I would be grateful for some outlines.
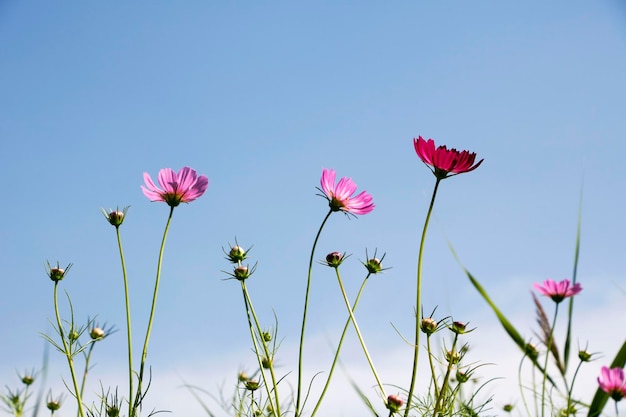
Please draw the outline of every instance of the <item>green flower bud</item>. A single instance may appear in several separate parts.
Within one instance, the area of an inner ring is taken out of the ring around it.
[[[259,382],[255,380],[248,380],[244,382],[245,388],[251,391],[254,391],[258,389],[259,387]]]
[[[505,404],[503,407],[503,409],[504,411],[509,413],[513,410],[514,406],[511,404]]]
[[[233,274],[236,279],[242,281],[248,278],[250,274],[247,266],[239,266],[235,268],[234,269],[234,274]]]

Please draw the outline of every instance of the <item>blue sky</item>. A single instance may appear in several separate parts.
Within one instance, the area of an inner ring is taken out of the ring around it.
[[[4,197],[5,222],[0,231],[0,258],[6,270],[0,295],[2,380],[11,386],[15,371],[37,367],[44,345],[38,331],[48,331],[52,311],[52,286],[44,273],[43,262],[75,263],[63,286],[71,295],[77,317],[95,316],[124,330],[122,281],[114,232],[98,209],[131,205],[123,230],[137,340],[142,338],[167,206],[147,201],[140,190],[144,170],[154,177],[160,168],[190,166],[209,177],[209,190],[200,200],[176,209],[166,250],[161,291],[149,358],[155,377],[154,405],[180,414],[201,415],[201,411],[181,385],[182,380],[211,389],[253,364],[239,288],[220,271],[229,269],[221,249],[237,237],[260,264],[249,284],[257,309],[269,326],[276,310],[284,343],[279,356],[285,372],[293,369],[310,245],[328,207],[316,192],[322,168],[334,168],[374,195],[375,211],[356,220],[333,215],[320,241],[317,259],[334,250],[353,253],[343,275],[353,293],[365,273],[357,261],[378,247],[391,269],[370,282],[357,316],[386,383],[404,385],[407,349],[389,322],[411,337],[416,262],[420,233],[434,179],[413,151],[412,139],[420,134],[447,146],[474,151],[486,162],[477,170],[442,183],[426,245],[424,306],[479,327],[469,342],[476,346],[476,360],[500,363],[488,372],[509,374],[505,365],[520,358],[451,256],[446,239],[528,338],[533,336],[532,282],[571,277],[580,193],[583,203],[579,280],[584,288],[577,305],[577,340],[610,359],[623,340],[625,223],[623,219],[626,139],[626,6],[620,1],[434,2],[207,2],[63,3],[7,0],[0,4],[0,166],[7,181]],[[331,269],[315,268],[308,375],[327,368],[324,352],[335,339],[346,315]],[[91,381],[119,384],[116,372],[124,369],[124,336],[120,331],[102,344]],[[348,345],[345,359],[364,387],[373,384],[356,344]],[[49,382],[55,384],[65,371],[61,357],[53,354]],[[334,414],[352,417],[352,410],[336,398],[328,401]],[[587,377],[592,386],[603,360],[590,364]],[[496,406],[516,398],[496,399]]]

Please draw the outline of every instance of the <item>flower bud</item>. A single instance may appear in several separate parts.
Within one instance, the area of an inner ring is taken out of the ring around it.
[[[456,374],[456,378],[459,383],[463,383],[467,382],[470,378],[470,372],[463,371],[461,370],[457,370]]]
[[[583,362],[588,362],[590,361],[593,354],[592,354],[585,350],[580,350],[578,354],[578,356],[582,363]]]
[[[503,407],[503,409],[504,411],[509,413],[513,410],[514,406],[511,404],[505,404]]]
[[[434,333],[437,329],[438,324],[435,320],[430,317],[426,317],[428,318],[423,318],[421,322],[420,327],[423,333],[430,335]]]
[[[467,324],[459,321],[454,321],[450,327],[451,331],[457,334],[464,334],[466,331]]]
[[[254,391],[258,389],[259,387],[259,382],[255,380],[248,380],[244,382],[245,388],[251,391]]]
[[[117,228],[123,223],[127,211],[130,206],[127,206],[121,210],[117,209],[115,210],[111,210],[107,211],[102,208],[101,211],[109,223]]]
[[[238,378],[239,382],[245,383],[249,378],[247,374],[245,372],[241,372],[238,374]]]
[[[343,262],[344,255],[342,253],[338,252],[330,252],[326,257],[326,261],[327,265],[331,267],[336,268]]]
[[[60,410],[61,404],[57,401],[53,400],[48,402],[47,403],[47,408],[52,411],[57,411],[59,408]]]
[[[90,336],[92,339],[93,340],[99,340],[105,337],[105,333],[103,329],[98,327],[93,327],[90,332]]]
[[[391,394],[393,395],[388,396],[386,405],[387,409],[389,409],[391,413],[395,413],[399,411],[399,410],[402,406],[404,402],[400,396]]]
[[[450,363],[455,364],[459,363],[460,359],[461,359],[460,354],[456,351],[446,351],[445,356],[446,361],[448,361]]]
[[[114,405],[110,406],[107,406],[107,410],[106,412],[108,417],[119,417],[120,411],[118,406]]]
[[[74,342],[77,341],[80,336],[79,332],[73,329],[71,329],[68,334],[68,338],[70,342]]]
[[[272,339],[272,334],[268,331],[263,331],[261,335],[264,341],[266,342],[270,342]]]
[[[235,268],[234,269],[234,274],[233,274],[236,279],[242,281],[248,278],[250,274],[247,266],[239,266]]]
[[[231,248],[228,254],[228,258],[230,262],[236,263],[240,262],[246,259],[247,252],[244,249],[237,245],[236,245],[232,247]]]
[[[72,265],[71,263],[65,268],[61,268],[58,262],[56,266],[52,266],[48,261],[47,263],[46,272],[50,279],[55,282],[61,281],[70,269]]]
[[[34,376],[27,374],[22,377],[21,376],[21,380],[25,385],[29,386],[33,384],[35,379],[34,380]]]
[[[263,357],[261,360],[262,367],[265,369],[270,369],[270,368],[272,365],[272,359],[271,359],[267,357]]]
[[[382,261],[379,259],[374,257],[370,259],[364,264],[369,273],[374,274],[381,272],[383,268],[382,267]]]

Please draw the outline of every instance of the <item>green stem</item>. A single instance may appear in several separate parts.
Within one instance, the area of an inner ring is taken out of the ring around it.
[[[351,318],[349,316],[344,326],[332,364],[325,384],[321,394],[317,402],[311,415],[311,417],[314,417],[323,400],[328,388],[336,366],[345,336],[351,322]],[[355,311],[365,286],[369,277],[372,273],[368,273],[363,282],[360,288],[354,303],[352,307],[352,312]]]
[[[446,393],[446,389],[449,382],[452,366],[453,368],[454,357],[456,346],[458,339],[458,333],[455,333],[455,335],[450,353],[450,358],[448,362],[448,366],[442,385],[441,389],[437,397],[434,410],[432,415],[435,417],[439,414],[441,402]]]
[[[525,393],[524,392],[524,388],[522,380],[522,367],[524,360],[526,357],[526,355],[524,355],[521,360],[518,369],[518,383],[520,391],[520,393],[524,407],[528,416],[529,417],[531,417],[530,409],[529,408]],[[535,369],[533,365],[533,374]]]
[[[306,289],[305,294],[305,298],[299,346],[298,366],[297,389],[295,412],[295,417],[300,417],[302,410],[300,410],[302,387],[303,350],[304,342],[304,338],[308,307],[308,303],[310,288],[314,255],[317,243],[323,228],[326,222],[332,213],[331,209],[322,222],[314,240],[310,256]]]
[[[57,296],[58,290],[58,281],[56,281],[54,288],[54,306],[59,334],[63,344],[64,352],[66,356],[70,370],[73,385],[78,408],[79,416],[81,417],[85,417],[85,412],[84,412],[81,394],[79,389],[73,362],[73,356],[71,350],[71,344],[69,347],[65,337],[59,311],[58,300]]]
[[[129,389],[129,416],[132,416],[132,410],[134,402],[133,399],[133,386],[132,341],[131,319],[130,304],[130,299],[128,285],[127,273],[125,265],[125,261],[119,228],[119,226],[116,227],[116,232],[120,256],[123,276],[125,300],[126,318],[127,335],[128,355],[128,367]]]
[[[161,275],[161,271],[163,256],[166,240],[174,209],[174,207],[170,207],[170,211],[165,228],[159,253],[158,263],[152,302],[150,315],[142,352],[140,367],[140,371],[138,377],[138,384],[133,407],[130,413],[129,417],[136,417],[137,409],[140,407],[142,399],[142,387],[145,364],[150,336],[154,318],[158,293]]]
[[[417,274],[416,306],[415,309],[416,320],[415,327],[415,336],[412,374],[410,386],[408,393],[407,402],[405,410],[405,417],[408,417],[410,411],[413,394],[415,389],[417,374],[419,350],[420,326],[421,296],[422,267],[423,253],[427,231],[437,192],[441,179],[437,178],[423,228],[418,257]]]
[[[384,399],[387,399],[387,395],[377,373],[359,328],[358,324],[354,315],[348,298],[346,293],[339,273],[339,269],[336,267],[335,269],[338,281],[344,301],[349,313],[350,319],[354,327],[364,353],[372,371],[376,380],[378,386]]]
[[[554,330],[558,313],[559,303],[556,303],[555,311],[553,320],[547,345],[546,358],[544,364],[543,376],[541,398],[541,413],[542,417],[546,416],[545,415],[545,397],[546,391],[547,373],[547,369],[553,341]]]
[[[80,396],[82,397],[84,393],[84,389],[86,384],[86,380],[88,375],[89,370],[89,366],[90,360],[94,346],[94,341],[90,341],[91,344],[89,348],[88,352],[85,356],[85,365],[83,374],[83,378],[81,383],[80,392]]]
[[[436,374],[433,361],[433,356],[431,346],[431,334],[427,334],[427,350],[431,372],[433,386],[435,391],[435,397],[438,397],[438,387],[436,378]]]
[[[254,348],[259,364],[261,372],[267,392],[268,398],[270,405],[276,416],[281,416],[280,406],[280,402],[276,378],[273,363],[273,358],[269,351],[266,341],[263,338],[261,328],[244,281],[242,279],[241,284],[243,293],[247,316]],[[263,347],[264,354],[268,361],[269,368],[272,381],[272,385],[275,398],[276,406],[272,405],[272,398],[270,390],[266,380],[263,364],[259,353],[254,330],[252,323],[250,319],[251,315],[257,330],[256,334],[260,335],[260,340]]]

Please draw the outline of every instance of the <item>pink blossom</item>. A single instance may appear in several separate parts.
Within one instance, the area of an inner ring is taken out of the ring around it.
[[[461,173],[469,172],[477,168],[483,162],[482,158],[478,163],[474,164],[477,155],[466,150],[460,152],[453,148],[448,150],[446,146],[440,146],[436,148],[433,139],[424,140],[420,135],[414,142],[414,147],[417,154],[421,159],[431,170],[438,179],[443,179],[449,176],[457,175]]]
[[[613,400],[620,401],[626,394],[626,381],[624,378],[624,373],[623,369],[618,367],[610,368],[603,366],[601,369],[601,376],[597,378],[598,383],[601,389],[611,396]]]
[[[174,207],[178,206],[181,202],[188,203],[202,196],[208,187],[208,178],[203,175],[198,176],[195,170],[189,167],[182,167],[178,173],[169,168],[160,169],[158,176],[158,182],[161,188],[156,186],[147,172],[143,174],[145,185],[141,187],[144,194],[150,201],[161,201],[166,202],[169,206]]]
[[[578,283],[571,285],[569,280],[565,279],[559,282],[555,282],[554,280],[549,279],[544,281],[543,285],[537,283],[533,284],[535,288],[544,295],[548,296],[558,304],[566,298],[574,296],[582,291],[582,286]]]
[[[321,190],[324,194],[324,197],[329,201],[329,205],[332,211],[342,211],[346,213],[350,213],[356,215],[362,215],[371,212],[375,207],[372,196],[365,191],[353,197],[351,196],[356,192],[357,186],[350,178],[342,177],[335,186],[336,171],[329,169],[323,169],[321,180]]]

